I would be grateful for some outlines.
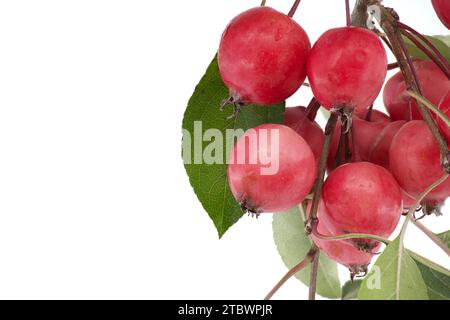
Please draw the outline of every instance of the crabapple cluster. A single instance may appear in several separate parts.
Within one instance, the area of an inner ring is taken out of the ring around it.
[[[284,101],[296,92],[307,77],[316,103],[311,103],[309,107],[286,108],[284,124],[265,124],[249,130],[239,139],[232,150],[228,170],[228,181],[233,195],[244,211],[256,214],[280,212],[302,204],[307,206],[307,216],[313,227],[311,237],[318,247],[332,259],[348,267],[354,275],[363,273],[382,244],[376,240],[360,238],[332,241],[325,238],[357,233],[389,238],[399,223],[402,213],[418,205],[415,201],[429,186],[443,175],[442,154],[435,137],[419,111],[417,103],[407,92],[410,87],[406,83],[402,72],[398,72],[386,82],[387,58],[385,47],[376,33],[360,27],[347,26],[328,30],[311,47],[307,33],[292,18],[269,7],[258,7],[244,12],[233,19],[223,33],[218,54],[219,69],[222,79],[229,89],[230,97],[226,102],[233,104],[236,110],[249,104],[272,105]],[[412,66],[423,97],[439,108],[442,114],[450,116],[450,79],[434,62],[426,60],[414,60]],[[425,213],[438,212],[440,207],[450,195],[450,178],[427,195],[421,203]],[[331,111],[337,122],[329,131],[324,131],[314,119],[317,111],[313,106],[319,105]],[[433,5],[444,23],[449,22],[449,1],[434,0]],[[450,128],[440,115],[432,113],[432,119],[446,139],[450,139]],[[388,114],[372,108],[384,84],[383,101]],[[320,181],[318,173],[326,159],[326,181]],[[276,160],[276,170],[267,173],[268,159]],[[318,202],[317,213],[311,212],[311,196]]]

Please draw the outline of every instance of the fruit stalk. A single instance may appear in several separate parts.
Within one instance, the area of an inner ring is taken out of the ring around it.
[[[427,48],[418,40],[415,38],[413,34],[402,28],[401,33],[405,36],[412,42],[424,53],[443,71],[446,76],[450,79],[450,69],[448,65],[449,64],[443,61],[438,57],[437,57]]]
[[[307,220],[305,226],[305,230],[308,235],[312,233],[312,224],[317,218],[317,213],[319,201],[324,181],[328,156],[332,137],[335,129],[338,118],[337,112],[332,112],[326,126],[325,131],[325,142],[322,151],[321,157],[319,163],[317,178],[314,186],[312,191],[314,195],[313,198],[311,210],[310,215]]]
[[[288,16],[292,18],[297,10],[299,5],[301,1],[302,0],[295,0],[294,4],[293,5],[288,14]]]
[[[412,223],[420,230],[425,234],[438,246],[449,256],[450,256],[450,248],[434,233],[428,229],[421,223],[417,220],[416,219],[412,219]]]
[[[309,296],[309,300],[315,300],[316,298],[317,279],[318,273],[319,260],[320,254],[320,250],[317,249],[317,251],[312,261],[312,263],[310,275]],[[312,247],[317,248],[316,244]]]
[[[294,276],[300,271],[309,265],[313,260],[318,253],[317,247],[313,246],[307,254],[305,258],[299,263],[286,273],[286,274],[275,286],[267,295],[264,300],[270,300],[274,295],[290,278]]]
[[[391,43],[393,52],[398,62],[406,83],[408,91],[412,91],[418,95],[422,95],[408,51],[406,48],[401,32],[397,25],[398,21],[398,15],[391,9],[389,9],[378,3],[378,7],[380,8],[381,18],[380,23],[390,43]],[[429,111],[420,101],[417,101],[418,108],[423,118],[433,135],[439,147],[441,154],[441,163],[444,169],[448,173],[450,173],[450,163],[448,157],[448,148],[447,143],[440,133],[437,126],[433,120]]]

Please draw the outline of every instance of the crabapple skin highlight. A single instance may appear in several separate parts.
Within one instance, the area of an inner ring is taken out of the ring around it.
[[[374,33],[360,27],[344,27],[329,30],[322,35],[312,47],[307,64],[307,75],[314,95],[323,106],[328,109],[335,107],[344,107],[363,109],[367,109],[377,97],[385,80],[387,71],[387,56],[382,43]]]
[[[439,109],[448,117],[450,117],[450,89],[447,94],[442,100],[439,105]],[[444,136],[445,136],[448,141],[450,140],[450,128],[440,117],[436,116],[436,120],[440,130]]]
[[[396,228],[402,213],[402,195],[400,187],[391,174],[383,167],[367,162],[358,162],[345,164],[339,167],[330,174],[326,180],[323,187],[323,198],[326,209],[327,219],[334,227],[336,232],[340,234],[349,233],[366,233],[388,238]],[[363,239],[369,250],[377,244],[373,240]],[[362,241],[353,240],[354,242],[363,244]]]
[[[446,27],[448,29],[450,29],[450,1],[446,0],[432,0],[432,3],[435,10],[438,16],[441,21]]]
[[[325,136],[323,131],[317,122],[310,120],[307,116],[306,107],[292,107],[290,108],[286,108],[285,115],[285,119],[284,124],[291,128],[304,138],[311,148],[317,161],[319,161],[321,156],[322,151],[325,140]]]
[[[415,120],[409,122],[403,126],[395,136],[390,147],[390,165],[391,171],[401,186],[407,193],[416,198],[420,196],[427,188],[443,176],[444,171],[441,165],[441,155],[437,144],[433,136],[426,123],[421,120]],[[432,202],[436,204],[442,203],[450,194],[450,179],[448,179],[428,194],[423,202]]]
[[[246,104],[253,103],[267,105],[275,104],[285,100],[297,91],[306,78],[306,61],[311,45],[306,32],[292,18],[269,7],[258,7],[243,12],[231,21],[223,33],[218,53],[219,70],[223,80],[230,91],[230,95]]]
[[[315,244],[331,259],[349,268],[351,272],[357,274],[362,271],[366,271],[368,266],[373,258],[374,254],[360,250],[349,241],[344,240],[334,241],[323,240],[314,235],[314,232],[311,236]],[[322,199],[321,199],[319,203],[317,214],[318,220],[317,230],[321,235],[328,236],[335,236],[340,235],[333,231],[333,228],[326,219],[327,215],[325,211],[326,209]],[[382,244],[378,244],[374,249],[374,251],[378,250]],[[309,202],[307,211],[310,212],[311,202]]]
[[[402,73],[399,72],[387,81],[383,93],[383,98],[384,104],[389,114],[393,121],[402,120],[410,120],[410,103],[411,105],[411,110],[412,120],[421,120],[422,117],[413,98],[409,97],[406,93],[406,85]],[[450,89],[450,81],[447,77],[432,61],[417,60],[413,62],[415,68],[418,80],[424,97],[428,99],[432,103],[437,106]]]
[[[305,140],[293,130],[287,126],[275,124],[265,124],[249,130],[238,140],[231,154],[228,169],[228,179],[231,190],[235,198],[241,205],[245,209],[252,213],[279,212],[289,209],[301,203],[311,189],[316,177],[316,163],[313,153]],[[267,161],[261,161],[268,157],[277,163],[277,170],[265,175],[260,169],[268,167]],[[241,152],[245,152],[243,161],[239,159]],[[256,161],[251,162],[252,156],[256,156]],[[257,143],[251,143],[247,141],[257,141]],[[275,149],[273,145],[279,145]],[[267,140],[267,143],[260,143]]]

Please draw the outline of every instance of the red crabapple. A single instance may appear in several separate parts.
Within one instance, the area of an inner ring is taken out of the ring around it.
[[[381,166],[389,170],[390,166],[389,152],[392,141],[394,137],[397,133],[407,122],[403,120],[399,120],[391,123],[383,129],[373,144],[370,153],[369,157],[369,161],[373,163]]]
[[[446,0],[432,0],[432,3],[435,10],[438,16],[441,21],[447,28],[448,29],[450,29],[450,1]]]
[[[370,263],[374,255],[374,254],[360,250],[349,241],[344,240],[334,241],[324,240],[319,238],[313,233],[311,236],[316,245],[331,259],[349,268],[352,276],[367,273],[367,267]],[[324,218],[328,215],[325,211],[326,209],[322,199],[319,203],[317,215],[318,219],[317,231],[320,235],[327,236],[335,236],[340,234],[333,232],[334,228],[330,226],[328,221]],[[382,246],[379,242],[371,251],[375,252]]]
[[[353,154],[351,160],[354,162],[363,161],[367,161],[370,153],[370,147],[379,134],[390,122],[390,118],[383,113],[377,110],[372,110],[371,120],[369,121],[364,120],[354,115],[353,118],[353,126],[356,148],[356,150],[353,149],[353,143],[350,137],[350,149]],[[327,165],[327,168],[331,171],[336,166],[336,155],[338,151],[341,135],[341,124],[338,122],[332,137]]]
[[[442,100],[439,105],[439,109],[448,117],[450,117],[450,89],[447,94]],[[436,117],[437,123],[439,127],[439,128],[443,134],[448,139],[446,140],[450,140],[450,128],[442,119],[437,116]]]
[[[421,120],[415,120],[409,122],[403,126],[395,136],[390,147],[390,167],[393,174],[403,189],[412,196],[417,198],[431,185],[443,176],[444,171],[441,165],[441,156],[439,148],[433,136],[426,123]],[[423,204],[429,203],[433,206],[439,206],[450,194],[450,180],[449,178],[427,195]]]
[[[230,90],[231,102],[245,104],[253,103],[267,105],[275,104],[283,101],[295,93],[304,81],[306,76],[306,61],[310,48],[310,42],[305,30],[291,18],[269,7],[258,7],[246,11],[237,16],[230,22],[223,34],[218,54],[219,69],[223,80]]]
[[[396,228],[402,212],[402,194],[398,184],[390,173],[382,167],[368,162],[358,162],[343,165],[339,167],[328,176],[323,187],[323,198],[326,209],[327,219],[334,228],[338,234],[350,233],[366,233],[388,238]],[[378,244],[374,241],[366,239],[352,241],[362,249],[370,251]]]
[[[383,98],[385,106],[389,114],[394,121],[399,120],[421,120],[422,117],[413,98],[409,97],[406,93],[406,85],[402,73],[400,71],[388,80],[385,86],[383,94]],[[450,81],[447,77],[432,61],[417,60],[413,62],[421,89],[424,97],[437,106],[446,93],[450,90]]]
[[[230,157],[228,168],[228,179],[231,190],[236,200],[240,203],[243,210],[252,213],[259,214],[263,212],[279,212],[289,209],[302,202],[306,195],[310,192],[316,176],[316,163],[313,153],[305,140],[293,130],[287,126],[275,124],[265,124],[249,130],[238,140]]]
[[[387,56],[382,43],[374,33],[365,29],[357,27],[344,27],[328,30],[318,39],[311,50],[307,64],[307,74],[314,95],[321,104],[328,109],[335,107],[344,107],[366,109],[373,103],[382,88],[387,72]]]
[[[323,131],[321,127],[315,121],[311,121],[307,116],[306,107],[292,107],[286,109],[285,114],[285,119],[284,124],[291,128],[304,138],[311,148],[317,161],[319,161],[321,156],[322,150],[325,140],[325,136]]]

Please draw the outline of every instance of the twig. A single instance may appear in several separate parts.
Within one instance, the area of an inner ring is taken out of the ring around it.
[[[439,67],[446,76],[450,79],[450,70],[446,64],[435,55],[428,49],[418,40],[412,34],[406,30],[402,29],[401,31],[404,36],[405,36],[412,42]]]
[[[318,100],[313,97],[308,106],[306,110],[306,114],[309,120],[314,121],[317,115],[317,113],[320,107],[320,102],[319,104]]]
[[[438,246],[449,256],[450,256],[450,248],[434,233],[428,229],[421,223],[415,219],[412,219],[411,222],[419,229],[425,234]]]
[[[267,295],[264,300],[270,300],[279,289],[292,277],[311,263],[317,254],[318,252],[316,248],[312,247],[304,259],[304,260],[299,263],[286,273],[286,274],[275,286]]]
[[[349,0],[345,0],[346,12],[346,23],[347,27],[350,27],[351,23],[351,19],[350,6]]]
[[[318,269],[319,265],[320,251],[317,251],[317,252],[313,259],[311,269],[310,276],[309,295],[309,300],[315,300],[316,298],[317,283]]]
[[[317,220],[317,211],[325,175],[328,156],[332,137],[337,123],[338,116],[335,112],[331,112],[331,114],[326,126],[325,131],[325,142],[322,151],[321,157],[319,163],[317,178],[313,189],[314,197],[313,195],[312,205],[309,217],[305,224],[305,230],[308,235],[311,234],[312,228],[312,221]]]
[[[437,107],[428,100],[422,96],[419,95],[412,91],[407,91],[407,94],[419,101],[428,108],[432,111],[448,126],[450,126],[450,118],[448,118],[446,114],[445,114]]]
[[[394,62],[396,63],[392,63],[388,64],[388,70],[392,70],[398,68],[399,68],[399,66],[398,62]]]
[[[313,224],[313,229],[312,234],[316,237],[322,240],[329,241],[338,241],[342,240],[359,239],[369,239],[384,243],[385,244],[389,244],[389,240],[383,238],[375,235],[370,234],[358,233],[350,234],[346,234],[334,236],[326,236],[320,233],[319,232],[317,228],[317,222]]]
[[[266,0],[262,0],[261,4],[259,5],[261,6],[265,6],[266,4]]]
[[[438,59],[442,64],[441,70],[442,68],[442,70],[447,76],[450,80],[450,64],[446,59],[434,45],[427,38],[417,31],[411,27],[399,21],[397,24],[399,27],[410,32],[411,34],[420,39],[423,43],[430,48],[433,53]],[[431,58],[431,57],[428,53],[424,51],[427,55]],[[417,45],[411,38],[409,39],[414,42]],[[421,49],[422,50],[423,49],[419,47],[419,49]]]
[[[299,5],[301,1],[302,0],[295,0],[295,1],[291,9],[288,14],[288,16],[292,18],[296,12]]]

